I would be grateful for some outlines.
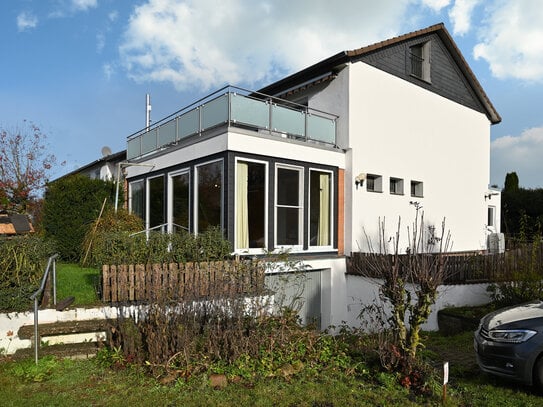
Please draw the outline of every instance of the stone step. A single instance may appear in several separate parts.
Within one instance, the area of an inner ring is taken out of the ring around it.
[[[95,357],[99,349],[99,344],[96,342],[84,342],[80,343],[60,344],[48,346],[41,346],[38,351],[38,358],[41,358],[45,356],[52,355],[63,358],[71,358],[78,359]],[[19,360],[31,358],[35,356],[35,351],[33,347],[29,348],[17,350],[14,354],[10,356],[12,359]]]
[[[49,323],[39,323],[38,328],[38,333],[41,338],[52,336],[67,335],[87,333],[94,333],[103,332],[107,330],[110,324],[104,320],[86,320],[84,321],[72,321]],[[19,338],[24,339],[31,339],[34,335],[34,325],[23,325],[18,331]]]

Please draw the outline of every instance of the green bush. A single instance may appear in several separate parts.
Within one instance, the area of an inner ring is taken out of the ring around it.
[[[28,309],[31,304],[29,297],[38,287],[48,261],[48,257],[54,253],[54,248],[49,242],[35,235],[27,235],[6,239],[0,240],[0,310],[13,311],[18,311]]]
[[[62,178],[48,185],[45,195],[42,220],[42,229],[47,237],[55,240],[60,255],[64,260],[79,261],[81,256],[83,240],[90,224],[98,217],[105,199],[109,199],[109,206],[113,202],[115,195],[115,183],[99,180],[92,180],[80,173]]]
[[[103,230],[93,235],[91,247],[85,264],[98,267],[104,264],[142,264],[165,263],[182,263],[190,261],[211,261],[224,259],[229,256],[231,249],[229,241],[225,240],[219,228],[210,228],[205,232],[196,236],[183,231],[179,233],[169,234],[163,234],[159,232],[150,232],[148,236],[144,233],[135,233],[131,231],[114,230],[110,232]],[[91,239],[87,235],[86,242]]]

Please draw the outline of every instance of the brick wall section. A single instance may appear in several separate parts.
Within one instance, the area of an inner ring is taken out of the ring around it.
[[[344,195],[345,191],[344,187],[345,177],[345,169],[338,169],[338,183],[337,206],[338,213],[337,226],[337,236],[338,254],[343,256],[344,252],[344,243],[345,215],[344,211],[345,211]]]

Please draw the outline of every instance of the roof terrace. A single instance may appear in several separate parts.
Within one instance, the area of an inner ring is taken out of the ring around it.
[[[135,159],[183,142],[190,144],[209,131],[223,126],[241,128],[252,130],[257,134],[317,143],[336,147],[336,124],[337,116],[285,100],[231,86],[227,86],[178,111],[146,128],[127,137],[127,159]]]

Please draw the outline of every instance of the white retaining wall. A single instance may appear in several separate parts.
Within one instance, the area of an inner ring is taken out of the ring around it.
[[[372,328],[371,324],[367,319],[370,315],[367,313],[360,318],[361,312],[364,307],[370,305],[375,304],[386,312],[388,308],[379,297],[379,280],[360,276],[347,275],[346,279],[347,295],[347,315],[346,324],[351,327]],[[488,304],[491,300],[487,291],[486,291],[488,284],[470,284],[468,285],[444,285],[439,287],[438,291],[439,293],[436,302],[432,308],[432,312],[427,322],[423,325],[423,329],[427,331],[434,331],[438,330],[437,314],[440,309],[451,307],[474,306]]]
[[[30,348],[33,342],[29,339],[20,339],[17,334],[20,328],[27,325],[34,326],[34,312],[22,312],[16,313],[0,314],[0,354],[13,354],[19,349]],[[120,309],[116,307],[102,307],[98,308],[78,308],[62,311],[57,311],[53,309],[38,310],[38,320],[39,324],[73,321],[83,321],[100,319],[108,319],[115,318],[119,315]],[[126,307],[124,310],[129,311]],[[67,339],[64,343],[68,343]]]
[[[379,280],[340,273],[334,273],[329,268],[323,281],[322,302],[321,307],[323,328],[332,325],[339,325],[343,323],[351,327],[371,329],[368,320],[360,317],[362,309],[366,306],[375,304],[386,311],[386,307],[379,297]],[[423,330],[434,331],[438,330],[437,313],[440,309],[449,307],[472,306],[481,305],[490,302],[490,298],[486,289],[489,284],[472,284],[468,285],[440,286],[438,298],[427,323],[423,325]],[[72,321],[83,321],[99,319],[115,319],[121,312],[125,315],[134,315],[135,307],[101,307],[99,308],[77,308],[64,311],[57,311],[53,309],[39,310],[39,324]],[[28,348],[32,346],[31,340],[18,338],[17,332],[23,325],[34,325],[34,313],[30,312],[18,313],[0,314],[0,354],[12,354],[19,349]],[[335,274],[338,278],[331,278]]]

